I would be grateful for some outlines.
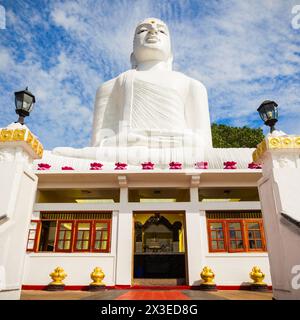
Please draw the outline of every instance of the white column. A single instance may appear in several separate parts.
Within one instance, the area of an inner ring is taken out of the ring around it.
[[[300,299],[300,199],[300,137],[290,136],[281,136],[279,137],[269,136],[260,144],[253,155],[254,161],[258,162],[262,162],[263,177],[259,180],[258,185],[265,227],[269,257],[274,299]]]
[[[133,216],[132,212],[128,209],[128,191],[127,187],[120,187],[120,210],[118,216],[118,222],[117,245],[117,253],[116,276],[116,285],[131,285],[132,275],[132,260],[133,248],[132,244],[133,230]]]
[[[42,146],[38,141],[30,132],[27,127],[19,124],[13,124],[4,129],[0,129],[0,230],[0,300],[7,299],[19,299],[20,297],[28,233],[28,229],[33,208],[37,186],[37,177],[32,170],[32,165],[33,159],[42,157]]]
[[[190,189],[191,201],[191,205],[188,209],[186,213],[186,232],[187,246],[188,272],[188,279],[189,285],[200,285],[200,274],[202,267],[204,263],[205,253],[205,248],[206,248],[203,237],[206,233],[206,228],[205,211],[199,212],[198,195],[198,188],[192,187]]]

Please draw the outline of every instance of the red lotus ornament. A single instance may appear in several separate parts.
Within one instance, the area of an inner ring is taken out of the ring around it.
[[[46,163],[39,163],[38,165],[38,169],[36,170],[49,170],[51,167],[52,166]]]
[[[228,161],[224,162],[224,169],[237,169],[236,164],[237,166],[237,162],[233,161]]]
[[[90,163],[90,170],[101,170],[103,166],[103,164],[94,162],[95,163]]]
[[[145,170],[153,170],[154,168],[154,163],[150,162],[145,162],[140,165],[142,165],[142,169]]]
[[[128,164],[124,163],[117,162],[116,164],[115,162],[115,166],[114,170],[126,170],[127,169],[127,165]]]
[[[252,162],[248,164],[248,168],[251,169],[262,169],[262,165],[261,164],[257,164],[257,163]]]
[[[182,164],[179,162],[170,162],[169,165],[169,169],[182,169]]]
[[[65,170],[73,170],[75,169],[69,166],[64,166],[60,169]]]
[[[208,169],[208,162],[206,161],[203,161],[195,163],[195,168],[198,169]]]

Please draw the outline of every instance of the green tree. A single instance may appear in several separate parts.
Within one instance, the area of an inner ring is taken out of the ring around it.
[[[216,148],[255,148],[264,138],[263,130],[260,128],[254,129],[256,128],[250,128],[245,126],[243,127],[235,127],[219,124],[213,123],[211,127],[212,129],[212,134],[213,146]]]

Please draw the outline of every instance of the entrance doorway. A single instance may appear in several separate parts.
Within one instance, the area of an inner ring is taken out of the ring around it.
[[[162,212],[135,212],[134,215],[134,272],[133,276],[134,280],[134,284],[143,285],[182,285],[186,284],[186,257],[185,250],[186,246],[185,241],[185,216],[184,212],[174,212],[164,211]]]

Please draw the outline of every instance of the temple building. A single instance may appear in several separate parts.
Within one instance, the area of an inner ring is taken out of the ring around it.
[[[260,165],[252,162],[253,149],[242,148],[218,149],[212,147],[211,128],[206,87],[200,82],[172,69],[172,55],[169,31],[164,22],[150,17],[138,24],[134,36],[133,52],[131,56],[132,68],[117,77],[102,84],[96,94],[91,147],[79,149],[61,147],[43,153],[43,158],[33,161],[34,173],[37,181],[35,197],[28,234],[22,281],[23,289],[43,289],[50,283],[49,274],[58,266],[62,267],[68,275],[64,281],[68,289],[83,289],[91,283],[90,275],[95,267],[100,267],[105,275],[104,282],[107,287],[125,288],[147,286],[199,286],[201,282],[200,272],[208,265],[215,274],[215,282],[219,288],[238,289],[251,281],[249,274],[254,266],[258,266],[265,275],[264,281],[270,286],[271,282],[263,219],[257,184],[262,175]],[[1,131],[5,137],[16,137],[17,125]]]

